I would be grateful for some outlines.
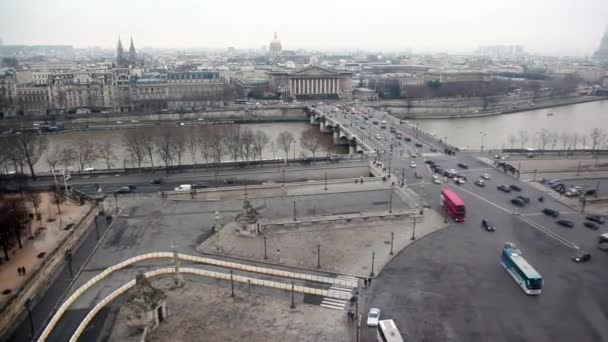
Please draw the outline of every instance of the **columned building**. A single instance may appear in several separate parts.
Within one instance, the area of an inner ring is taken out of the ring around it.
[[[332,99],[351,98],[352,94],[352,72],[348,71],[336,71],[317,66],[310,66],[294,72],[278,71],[268,72],[270,79],[269,84],[270,90],[276,93],[282,97],[286,97],[304,100],[311,99]]]

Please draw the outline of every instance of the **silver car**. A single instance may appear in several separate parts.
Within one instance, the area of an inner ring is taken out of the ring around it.
[[[376,308],[371,308],[368,314],[367,321],[367,325],[373,327],[378,326],[378,323],[380,319],[380,309]]]

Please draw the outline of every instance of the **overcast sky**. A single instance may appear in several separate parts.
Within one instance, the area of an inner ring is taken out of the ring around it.
[[[361,48],[372,50],[397,50],[410,48],[415,52],[427,51],[470,52],[480,45],[509,44],[521,44],[529,51],[542,54],[586,56],[594,52],[608,24],[608,0],[437,0],[431,1],[377,0],[174,0],[0,0],[0,36],[6,44],[66,44],[82,47],[93,46],[114,47],[119,34],[126,42],[132,34],[137,47],[219,47],[256,48],[267,45],[276,30],[285,49],[312,48],[326,49]]]

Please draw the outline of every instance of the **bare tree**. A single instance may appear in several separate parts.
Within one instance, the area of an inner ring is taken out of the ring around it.
[[[199,131],[196,126],[191,126],[186,135],[186,147],[191,157],[192,164],[196,167],[197,163],[196,157],[198,152],[199,146],[199,136],[198,131]]]
[[[521,131],[518,131],[518,136],[521,148],[523,149],[528,141],[529,140],[529,136],[527,131],[523,130],[519,130]]]
[[[580,135],[582,146],[583,144],[582,149],[586,149],[587,147],[587,138],[588,136],[584,134],[582,134]]]
[[[241,125],[230,125],[225,127],[224,142],[225,147],[229,152],[234,162],[238,162],[238,156],[241,155],[242,146],[241,141]]]
[[[257,156],[261,161],[263,152],[266,146],[269,143],[270,139],[266,133],[258,129],[255,133],[253,143],[254,157],[254,159],[257,154]]]
[[[277,147],[274,141],[270,141],[270,151],[271,151],[273,155],[273,159],[277,159],[276,158]]]
[[[168,174],[169,167],[172,163],[174,158],[174,149],[173,140],[171,132],[167,127],[156,133],[155,142],[156,150],[160,158],[163,162],[165,166],[166,171]]]
[[[186,137],[182,134],[181,129],[178,128],[179,132],[172,128],[168,128],[171,135],[172,148],[175,154],[178,166],[181,166],[181,162],[184,154],[186,150],[187,142]]]
[[[29,189],[31,190],[27,192],[26,196],[27,200],[29,200],[34,208],[35,212],[35,220],[41,221],[37,218],[39,217],[38,209],[42,201],[42,199],[40,193],[36,191]],[[29,236],[33,236],[31,229],[31,225],[30,227]]]
[[[155,131],[151,130],[141,130],[139,136],[139,142],[140,142],[145,154],[146,154],[150,161],[150,165],[153,169],[154,167],[155,140],[154,137]]]
[[[277,137],[277,144],[279,148],[285,152],[285,162],[287,162],[288,158],[288,154],[292,143],[295,142],[295,138],[294,138],[293,134],[287,131],[281,131]]]
[[[32,178],[36,179],[35,171],[34,170],[34,166],[38,161],[48,146],[48,140],[45,136],[34,133],[25,132],[17,136],[18,138],[17,140],[23,152],[24,158],[29,167]]]
[[[242,130],[240,139],[241,144],[241,148],[242,158],[240,159],[244,159],[248,164],[250,156],[253,154],[254,148],[254,134],[252,130],[248,128],[246,128]]]
[[[589,134],[589,138],[591,139],[592,146],[592,150],[595,150],[601,146],[602,146],[606,138],[606,133],[604,129],[600,128],[593,128]]]
[[[61,161],[62,153],[61,149],[57,146],[55,146],[53,150],[48,153],[45,157],[45,160],[50,169],[53,174],[57,168],[57,166]]]
[[[558,132],[551,132],[550,135],[550,142],[552,150],[555,150],[560,137]]]
[[[80,140],[72,144],[73,148],[75,152],[75,156],[80,172],[84,172],[83,171],[86,165],[90,165],[98,158],[98,154],[96,150],[96,144],[88,140]]]
[[[550,141],[551,137],[551,132],[546,129],[542,129],[538,134],[539,143],[540,147],[541,150],[545,150],[545,148]]]
[[[578,132],[574,132],[572,135],[572,147],[573,149],[577,149],[578,145],[578,143],[581,137],[579,133]]]
[[[98,148],[100,155],[104,160],[106,164],[107,169],[110,170],[113,165],[113,161],[116,157],[111,142],[107,140],[103,143],[98,144]]]
[[[212,149],[210,129],[211,126],[202,126],[198,131],[197,142],[199,147],[198,148],[206,164],[209,164],[209,161],[212,156]]]
[[[141,170],[141,165],[143,160],[145,156],[145,150],[142,141],[143,134],[138,130],[127,130],[124,135],[123,139],[123,143],[127,151],[131,156],[133,160],[137,163],[139,169]]]
[[[572,138],[570,134],[567,133],[569,132],[563,131],[559,134],[559,140],[561,141],[563,150],[566,150],[568,146],[572,140]]]
[[[5,159],[10,160],[14,167],[15,172],[23,173],[23,170],[26,163],[26,159],[24,150],[19,142],[19,137],[15,134],[4,139],[3,151],[6,156]]]
[[[61,150],[61,154],[59,160],[59,164],[62,165],[65,170],[68,170],[72,164],[76,161],[76,152],[72,145],[67,147]]]
[[[300,142],[301,147],[308,150],[312,153],[313,158],[315,157],[315,153],[322,147],[321,140],[319,139],[320,133],[317,132],[312,126],[301,133]]]
[[[515,143],[517,142],[517,138],[514,134],[510,134],[507,139],[507,141],[509,144],[510,148],[514,148]]]

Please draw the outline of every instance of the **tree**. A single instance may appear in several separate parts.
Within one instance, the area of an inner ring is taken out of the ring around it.
[[[34,170],[34,166],[48,147],[48,141],[46,136],[41,135],[33,133],[25,132],[16,136],[19,138],[17,140],[23,153],[24,159],[28,165],[30,170],[30,173],[33,179],[36,179],[36,175]]]
[[[520,130],[519,132],[518,130],[518,136],[521,148],[523,149],[525,145],[529,139],[528,132],[524,130]]]
[[[241,135],[241,143],[242,159],[244,159],[248,164],[250,156],[253,154],[254,148],[254,134],[252,130],[248,128],[246,128],[242,130]]]
[[[107,169],[110,170],[113,165],[112,161],[117,157],[113,151],[113,147],[111,143],[111,142],[106,140],[105,142],[98,145],[98,149],[101,156],[105,161]]]
[[[186,147],[191,156],[192,165],[193,163],[194,167],[196,167],[197,161],[196,162],[196,157],[199,147],[198,142],[199,144],[199,139],[198,130],[196,126],[191,126],[186,135]]]
[[[155,143],[154,136],[155,132],[151,130],[141,130],[139,136],[139,141],[145,153],[149,157],[151,167],[154,168],[154,163]]]
[[[552,150],[555,150],[560,137],[558,132],[551,132],[550,137],[550,141]]]
[[[55,146],[53,150],[48,153],[45,157],[45,160],[48,166],[52,173],[54,173],[57,168],[57,166],[61,161],[61,157],[62,153],[61,149],[57,146]]]
[[[255,132],[253,144],[254,155],[254,159],[257,154],[257,156],[261,161],[263,152],[266,146],[269,143],[270,139],[266,133],[260,130],[258,130]]]
[[[197,140],[198,146],[198,150],[200,151],[203,158],[206,164],[209,164],[209,161],[212,156],[212,148],[211,141],[210,126],[202,126],[198,131]]]
[[[312,154],[313,158],[315,157],[315,153],[322,147],[321,142],[319,138],[320,133],[318,134],[313,127],[311,127],[303,131],[302,131],[300,139],[300,144],[303,149],[309,150]]]
[[[587,147],[587,135],[583,134],[580,135],[582,146],[583,144],[582,149],[586,149]]]
[[[545,148],[549,142],[551,138],[551,132],[546,129],[542,129],[538,134],[539,145],[541,150],[545,150]]]
[[[571,138],[572,144],[572,148],[577,150],[578,142],[580,139],[580,134],[578,132],[574,132],[572,135],[572,140]]]
[[[156,150],[160,158],[164,162],[166,172],[168,173],[169,167],[172,163],[174,158],[174,151],[173,138],[171,132],[168,127],[166,127],[156,134],[155,141]]]
[[[64,148],[61,150],[61,154],[59,159],[59,163],[63,166],[65,170],[68,170],[73,163],[76,159],[76,150],[72,147],[74,146],[71,146]]]
[[[288,154],[292,143],[296,141],[292,133],[287,131],[281,131],[277,137],[277,146],[282,150],[285,152],[285,162],[287,163],[288,158]]]
[[[137,162],[138,167],[141,171],[141,164],[145,156],[145,150],[142,141],[143,132],[139,130],[127,130],[123,137],[123,143],[127,151],[131,156],[132,160]]]
[[[533,101],[534,103],[537,99],[539,92],[542,87],[542,85],[539,81],[533,80],[535,81],[530,81],[528,84],[528,89],[533,92]]]
[[[77,162],[79,170],[82,174],[86,165],[92,166],[91,165],[98,157],[98,153],[96,150],[96,144],[90,141],[85,139],[85,140],[76,141],[72,146],[75,153],[75,158]]]
[[[277,147],[274,141],[270,141],[270,151],[271,151],[273,155],[273,159],[277,159],[276,158]]]
[[[187,141],[185,136],[181,133],[181,129],[178,128],[179,132],[174,128],[168,128],[171,135],[172,148],[175,154],[175,159],[177,160],[178,166],[181,166],[181,162],[184,154],[186,150],[186,145]]]
[[[606,133],[604,129],[600,128],[593,128],[589,134],[589,138],[591,139],[592,146],[592,150],[595,150],[601,146],[604,142],[606,138]]]
[[[559,140],[561,141],[563,150],[566,150],[571,141],[571,136],[566,131],[562,131],[559,135]]]
[[[34,208],[35,212],[35,219],[39,221],[38,219],[39,213],[38,214],[38,209],[42,201],[42,199],[40,193],[36,191],[32,190],[30,190],[29,192],[28,190],[26,197],[32,204]],[[29,233],[30,237],[33,236],[31,229]]]
[[[15,239],[21,249],[22,248],[21,239],[21,232],[23,229],[24,225],[27,221],[27,210],[24,203],[24,200],[18,197],[5,197],[0,203],[0,242],[2,245],[5,256],[5,260],[10,260],[9,255],[9,249]]]
[[[229,152],[234,162],[238,162],[238,156],[241,155],[242,146],[241,141],[241,125],[230,125],[225,127],[225,132],[223,141],[226,148]]]
[[[510,134],[508,137],[508,140],[507,140],[510,146],[510,148],[514,148],[515,143],[517,142],[517,138],[514,134]]]

